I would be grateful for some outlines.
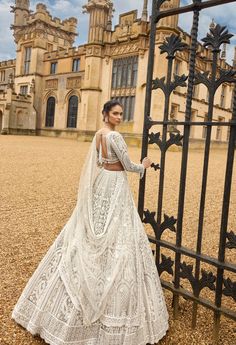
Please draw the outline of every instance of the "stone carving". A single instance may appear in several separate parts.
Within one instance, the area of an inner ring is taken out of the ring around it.
[[[138,52],[139,50],[139,45],[137,43],[133,43],[133,44],[119,46],[115,47],[112,49],[111,50],[111,55],[120,55],[128,53]]]
[[[67,81],[67,89],[79,89],[81,86],[81,77],[71,77],[73,78],[68,78]]]
[[[51,80],[46,80],[45,87],[45,89],[57,89],[58,87],[58,79],[49,79]]]

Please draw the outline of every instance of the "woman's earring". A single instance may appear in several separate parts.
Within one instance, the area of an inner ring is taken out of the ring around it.
[[[105,119],[105,123],[108,123],[108,117],[106,115]]]

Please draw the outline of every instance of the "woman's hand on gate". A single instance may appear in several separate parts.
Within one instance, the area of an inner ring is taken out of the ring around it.
[[[148,157],[145,157],[142,161],[142,163],[145,169],[149,168],[151,166],[152,162]]]

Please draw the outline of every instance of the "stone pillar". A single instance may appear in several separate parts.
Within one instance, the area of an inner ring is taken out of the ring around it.
[[[143,7],[142,15],[141,17],[142,21],[147,21],[148,19],[148,0],[144,0]]]
[[[163,18],[159,21],[158,26],[163,26],[165,27],[177,29],[178,23],[178,15],[173,15],[175,16],[171,16]],[[180,0],[171,0],[162,4],[161,9],[162,10],[166,10],[179,7],[180,5]]]
[[[13,89],[11,84],[9,82],[6,92],[6,104],[4,112],[2,128],[2,134],[9,134],[10,132],[10,119],[12,108],[12,97]]]
[[[83,6],[85,12],[90,14],[89,28],[88,43],[103,43],[104,37],[104,33],[107,29],[110,30],[111,28],[111,18],[113,7],[113,3],[109,0],[89,0],[87,4]]]
[[[81,90],[81,110],[83,119],[80,123],[80,129],[88,131],[95,131],[97,128],[98,117],[100,113],[101,104],[101,96],[102,86],[100,85],[101,81],[102,67],[103,62],[102,53],[102,46],[97,44],[88,44],[86,47],[85,70],[84,84]]]
[[[101,76],[103,72],[103,45],[107,35],[106,34],[111,28],[111,20],[113,7],[113,3],[109,0],[89,0],[87,4],[83,7],[90,16],[88,44],[86,46],[85,69],[84,85],[81,91],[81,116],[80,127],[79,129],[88,132],[92,132],[96,131],[100,123],[99,118],[101,115],[101,95],[102,89],[101,80]]]

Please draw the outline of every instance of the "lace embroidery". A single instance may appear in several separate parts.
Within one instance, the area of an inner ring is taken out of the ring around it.
[[[157,343],[164,335],[168,327],[168,315],[159,278],[148,240],[134,204],[133,198],[128,185],[127,174],[123,171],[108,171],[102,168],[95,172],[96,160],[96,147],[93,142],[93,163],[83,176],[91,175],[92,184],[83,185],[86,180],[82,178],[82,196],[66,225],[50,248],[27,284],[14,309],[12,315],[14,319],[33,334],[38,334],[52,345],[69,345],[73,343],[83,345],[145,345],[149,343]],[[114,148],[111,138],[111,149]],[[109,139],[114,135],[110,134]]]
[[[115,153],[125,169],[126,170],[132,172],[140,173],[140,178],[142,178],[145,170],[143,165],[141,164],[136,164],[130,160],[127,150],[127,146],[121,134],[117,132],[114,131],[109,135],[109,139],[111,147],[111,148]]]
[[[119,161],[120,161],[126,171],[135,172],[140,174],[140,178],[142,178],[144,173],[145,167],[141,164],[137,164],[131,161],[128,154],[127,147],[127,146],[121,134],[115,131],[110,131],[106,136],[107,151],[108,157],[103,159],[102,154],[101,144],[100,143],[100,148],[97,152],[97,166],[102,167],[104,162],[111,163],[115,163]]]

